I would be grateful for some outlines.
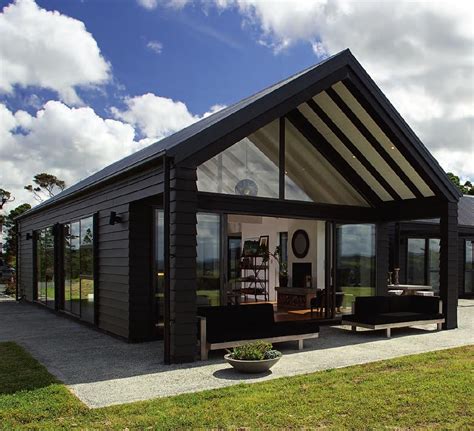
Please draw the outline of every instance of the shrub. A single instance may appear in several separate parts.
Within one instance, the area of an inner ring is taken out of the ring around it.
[[[281,352],[274,350],[271,343],[260,341],[250,343],[240,346],[234,348],[230,353],[230,357],[234,359],[241,360],[257,360],[272,359],[281,356]]]
[[[4,293],[8,295],[14,295],[16,292],[16,284],[15,279],[7,281],[7,282],[5,286]]]

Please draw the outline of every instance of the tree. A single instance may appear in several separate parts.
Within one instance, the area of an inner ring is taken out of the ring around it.
[[[461,193],[468,195],[474,195],[474,188],[471,182],[472,181],[467,180],[464,184],[461,184],[460,178],[456,175],[451,172],[448,172],[447,175],[450,179],[453,184],[461,191]]]
[[[31,209],[31,205],[26,203],[21,205],[10,211],[8,215],[4,217],[5,221],[4,220],[5,242],[3,246],[5,253],[5,259],[9,264],[13,264],[15,260],[17,243],[17,233],[15,221],[15,218],[22,214],[28,210]]]
[[[4,208],[3,207],[6,203],[14,201],[15,199],[10,192],[4,189],[0,188],[0,210]]]
[[[25,186],[24,189],[32,192],[36,200],[40,202],[43,202],[45,198],[50,198],[56,195],[58,192],[63,191],[66,186],[64,181],[51,174],[45,173],[40,173],[34,176],[33,181],[35,185],[31,184]]]

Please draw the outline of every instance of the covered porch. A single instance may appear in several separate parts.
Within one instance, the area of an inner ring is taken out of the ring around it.
[[[288,288],[312,289],[316,298],[318,288],[323,294],[316,318],[337,321],[357,296],[386,295],[390,257],[389,238],[392,223],[397,221],[436,218],[441,219],[440,274],[439,294],[443,302],[444,329],[457,328],[457,203],[459,195],[437,163],[349,52],[346,51],[328,60],[210,117],[197,130],[185,129],[186,138],[167,149],[163,157],[164,173],[163,207],[159,211],[162,239],[162,268],[155,272],[160,276],[162,322],[164,330],[164,354],[166,362],[186,362],[196,359],[198,307],[253,300],[276,302],[276,313],[296,320],[308,318],[306,307],[282,310],[283,301],[289,306]],[[256,267],[250,255],[244,256],[246,239],[265,243],[272,254],[278,245],[281,251],[285,232],[287,250],[292,249],[294,260],[287,254],[288,282],[279,305],[280,261],[277,268],[269,261],[264,286],[260,288],[249,279],[242,266]],[[295,249],[289,245],[298,230],[313,238],[304,254],[305,246],[298,243]],[[352,249],[363,248],[357,256],[343,255],[352,230]],[[355,235],[356,226],[364,233]],[[240,257],[232,256],[239,249]]]

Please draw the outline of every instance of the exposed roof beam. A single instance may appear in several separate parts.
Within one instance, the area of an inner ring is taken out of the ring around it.
[[[353,124],[357,129],[379,154],[410,190],[417,198],[422,198],[424,197],[420,190],[415,185],[380,143],[365,126],[338,94],[332,88],[328,88],[326,92],[332,100]]]
[[[309,106],[346,147],[360,162],[392,197],[395,200],[401,200],[400,196],[387,181],[367,159],[363,154],[331,119],[313,99],[310,99],[307,103]]]
[[[383,202],[378,196],[359,175],[344,159],[332,146],[324,137],[304,116],[299,110],[293,110],[286,116],[295,127],[313,146],[319,153],[323,155],[326,159],[367,202],[372,206],[378,206]]]
[[[198,211],[205,211],[209,210],[231,214],[257,214],[262,216],[277,217],[287,217],[309,219],[332,220],[344,223],[371,223],[377,221],[378,211],[373,208],[348,205],[329,204],[325,204],[309,202],[298,202],[275,199],[254,197],[231,195],[220,195],[213,193],[198,192]]]

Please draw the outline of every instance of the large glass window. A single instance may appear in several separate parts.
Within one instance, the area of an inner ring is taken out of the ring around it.
[[[342,311],[345,313],[351,311],[351,306],[357,296],[370,296],[375,294],[375,225],[369,224],[351,224],[347,225],[338,225],[336,229],[337,246],[336,253],[336,290],[344,295],[339,294],[342,298]]]
[[[474,240],[465,240],[465,262],[464,293],[471,296],[474,292]]]
[[[95,301],[94,294],[94,226],[93,217],[89,217],[79,221],[65,224],[64,229],[64,300],[63,309],[78,316],[83,320],[94,323],[94,305]]]
[[[218,214],[198,213],[197,216],[197,306],[211,305],[215,306],[220,304],[220,229],[220,217]]]
[[[198,190],[202,191],[229,194],[275,198],[279,198],[279,169],[278,165],[279,155],[279,124],[278,119],[253,134],[243,139],[221,153],[199,166],[197,171],[198,183]]]
[[[426,242],[424,238],[409,238],[407,244],[407,283],[410,284],[421,285],[425,284],[426,259],[425,261]]]
[[[37,266],[36,270],[37,286],[37,295],[36,300],[51,308],[55,308],[55,304],[54,253],[54,236],[52,227],[49,227],[36,232],[36,250]]]
[[[439,293],[439,277],[440,255],[440,240],[436,238],[408,238],[407,243],[407,283],[418,285],[430,285],[435,293]]]
[[[428,247],[429,251],[428,260],[428,284],[431,285],[435,293],[439,293],[439,281],[440,258],[440,239],[430,238],[428,241]]]
[[[158,335],[163,336],[164,324],[164,305],[165,283],[165,270],[164,247],[164,211],[161,209],[155,209],[154,230],[155,228],[154,254],[155,289],[155,324],[158,331]]]

